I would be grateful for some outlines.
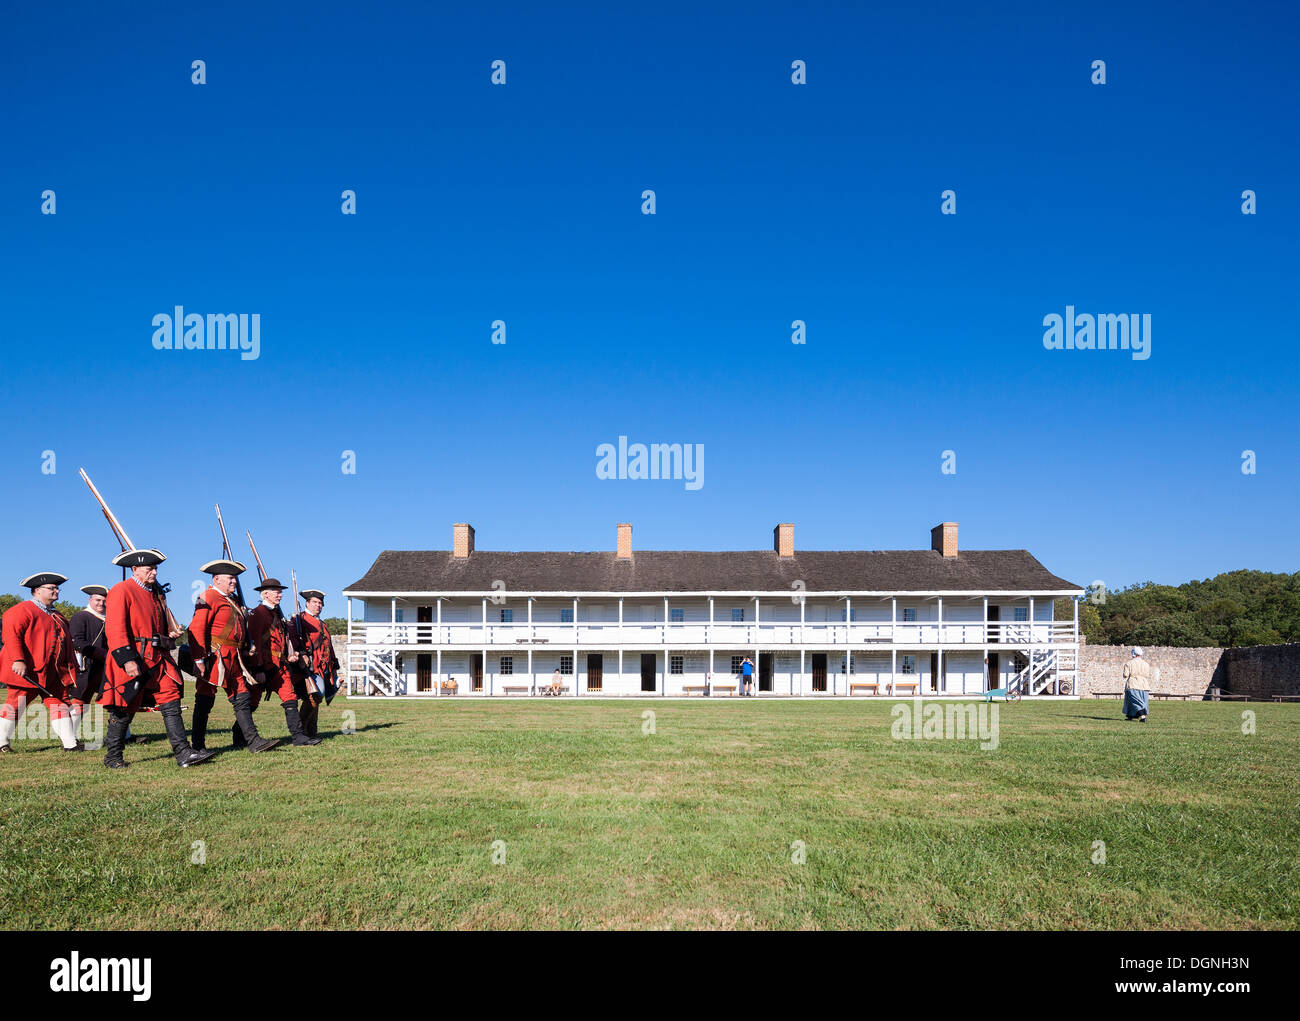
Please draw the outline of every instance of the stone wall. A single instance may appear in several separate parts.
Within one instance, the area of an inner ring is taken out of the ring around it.
[[[1211,686],[1232,690],[1228,680],[1223,648],[1214,647],[1204,648],[1152,647],[1144,647],[1144,658],[1161,673],[1158,681],[1151,684],[1152,692],[1176,694],[1206,694]],[[1089,645],[1082,642],[1079,655],[1079,695],[1090,698],[1094,692],[1121,692],[1124,686],[1122,666],[1131,659],[1131,647]]]
[[[1267,698],[1275,694],[1300,696],[1300,643],[1225,649],[1224,660],[1227,676],[1226,689],[1233,694],[1247,695],[1252,698]]]

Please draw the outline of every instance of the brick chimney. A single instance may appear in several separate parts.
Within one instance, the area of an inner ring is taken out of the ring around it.
[[[780,557],[794,557],[793,535],[794,527],[793,523],[781,523],[774,527],[774,549]]]
[[[625,559],[630,560],[632,556],[632,525],[628,523],[619,523],[617,527],[617,559]]]
[[[958,522],[944,522],[932,528],[931,533],[932,549],[941,553],[944,558],[955,558],[958,554]]]
[[[455,523],[453,527],[453,558],[467,558],[474,550],[474,528],[466,523]]]

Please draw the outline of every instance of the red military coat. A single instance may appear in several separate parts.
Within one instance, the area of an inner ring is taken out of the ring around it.
[[[292,617],[289,623],[289,634],[296,650],[302,655],[311,655],[313,672],[327,678],[335,677],[340,665],[335,655],[332,638],[321,620],[304,611]],[[301,627],[301,642],[299,638],[299,623]]]
[[[65,698],[65,685],[75,684],[76,669],[68,623],[57,611],[46,612],[30,599],[12,607],[4,613],[0,626],[3,636],[3,647],[0,651],[0,682],[15,688],[35,690],[38,684],[57,698]],[[28,677],[20,678],[12,672],[12,665],[20,660],[26,664]]]
[[[213,656],[205,681],[200,687],[201,692],[211,694],[219,684],[231,698],[240,690],[249,691],[244,679],[239,654],[247,639],[246,613],[235,600],[209,586],[196,608],[188,630],[199,648],[195,658]]]
[[[169,639],[169,617],[163,595],[158,589],[147,590],[131,577],[111,587],[107,597],[105,630],[109,651],[105,672],[104,705],[137,709],[146,690],[153,693],[159,706],[180,699],[183,682],[178,668],[166,649],[154,647],[150,640],[155,636],[165,640]],[[125,698],[124,689],[130,680],[124,668],[125,664],[134,661],[140,668],[144,683],[139,694],[132,701]]]
[[[252,668],[256,672],[264,672],[268,689],[280,689],[287,683],[292,684],[288,661],[288,644],[284,617],[278,607],[273,609],[260,602],[249,614],[248,623]]]

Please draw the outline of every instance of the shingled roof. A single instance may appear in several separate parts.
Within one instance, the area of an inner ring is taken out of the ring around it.
[[[345,594],[422,592],[427,593],[488,592],[504,584],[506,592],[789,592],[798,581],[810,592],[1082,592],[1082,588],[1052,574],[1026,550],[964,550],[947,559],[936,551],[798,551],[794,556],[781,557],[774,551],[636,551],[629,559],[619,559],[614,552],[501,552],[476,550],[465,557],[455,558],[450,551],[383,551],[365,575],[344,590]]]

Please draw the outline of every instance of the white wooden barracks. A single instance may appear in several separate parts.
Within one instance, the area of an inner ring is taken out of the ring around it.
[[[1077,692],[1078,602],[1084,590],[1051,574],[1025,550],[957,551],[957,523],[942,523],[931,531],[931,549],[911,551],[794,551],[792,524],[776,525],[772,551],[632,551],[630,524],[617,525],[617,551],[592,553],[475,551],[472,527],[456,523],[451,551],[383,551],[364,577],[348,587],[348,680],[351,694],[447,697],[454,682],[458,697],[535,695],[560,671],[565,696],[690,695],[709,684],[714,695],[729,695],[747,655],[753,662],[758,694],[791,696],[960,695],[1011,685],[1027,695]],[[1054,599],[1072,598],[1071,620],[1054,621]]]

